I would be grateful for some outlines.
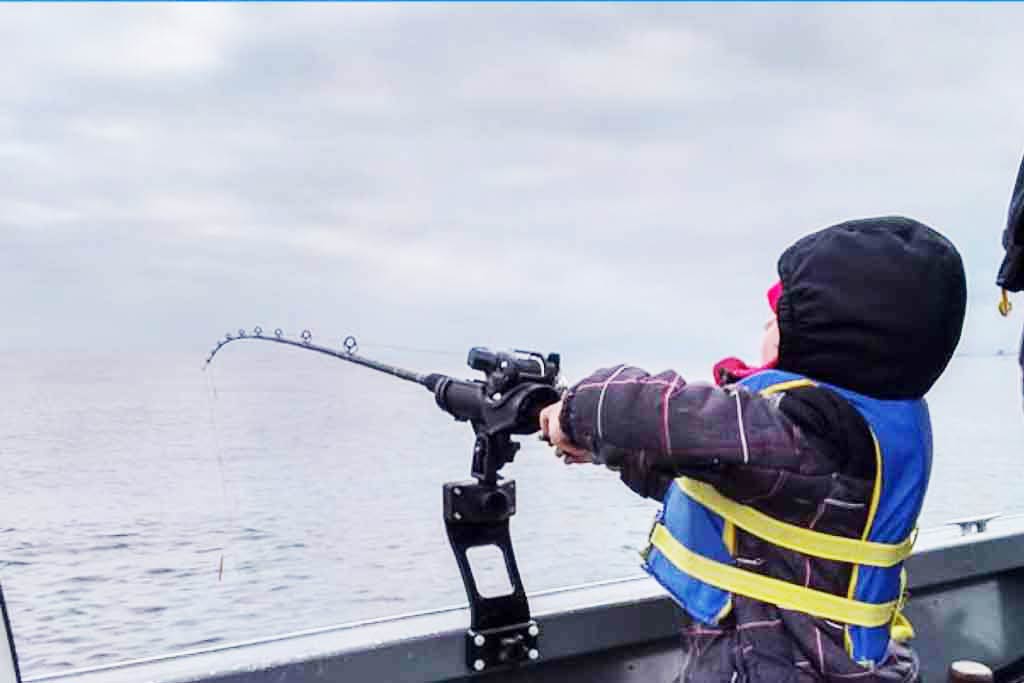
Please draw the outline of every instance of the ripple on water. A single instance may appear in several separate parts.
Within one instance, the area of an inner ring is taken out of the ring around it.
[[[211,646],[224,641],[224,638],[220,637],[211,637],[204,639],[176,644],[172,647],[175,649],[180,649],[184,650],[193,649]]]
[[[142,607],[135,607],[130,610],[132,613],[142,615],[150,615],[165,612],[168,608],[165,606],[144,606]]]
[[[235,537],[241,540],[263,540],[270,537],[270,534],[261,529],[249,527],[241,528],[241,532]]]
[[[102,652],[98,652],[90,655],[86,660],[92,663],[98,663],[113,660],[117,657],[114,653]]]
[[[305,543],[301,542],[296,542],[292,543],[280,544],[274,547],[278,550],[303,549],[307,547]]]
[[[193,551],[197,554],[205,554],[217,552],[222,552],[223,548],[219,546],[218,547],[200,548]]]
[[[97,575],[79,575],[70,578],[69,581],[76,583],[103,583],[109,581],[108,577]]]
[[[56,643],[62,645],[73,645],[78,644],[83,642],[83,638],[79,636],[64,636],[52,639],[50,642]]]
[[[353,604],[380,604],[385,605],[394,604],[398,604],[406,602],[404,598],[392,596],[372,596],[374,597],[356,598],[352,598],[348,601]]]
[[[72,668],[74,665],[70,660],[61,660],[49,659],[45,657],[39,657],[36,663],[36,667],[45,670],[55,670],[59,669]],[[21,663],[21,657],[19,651],[19,666]]]
[[[130,549],[132,545],[122,542],[117,543],[105,544],[93,546],[87,549],[86,552],[96,551],[97,552],[103,551],[120,550]]]
[[[30,562],[14,560],[6,560],[0,559],[0,568],[5,567],[12,567],[29,566],[33,563]]]
[[[173,568],[161,567],[156,568],[152,568],[145,571],[145,574],[150,575],[162,575],[174,573],[177,570]]]

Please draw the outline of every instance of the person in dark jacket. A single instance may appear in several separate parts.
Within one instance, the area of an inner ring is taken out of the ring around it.
[[[1007,224],[1002,235],[1002,243],[1005,250],[1005,255],[997,275],[997,285],[1003,289],[1003,299],[1000,306],[1001,313],[1005,316],[1010,312],[1006,292],[1018,292],[1024,289],[1024,160],[1022,160],[1009,206]],[[1022,390],[1024,390],[1024,334],[1022,334],[1019,362],[1022,369]]]
[[[665,502],[646,554],[647,567],[691,617],[683,635],[683,660],[677,681],[916,681],[917,659],[900,641],[912,633],[902,619],[902,558],[909,554],[930,468],[931,437],[924,395],[944,370],[960,339],[966,303],[966,286],[961,256],[948,240],[919,222],[898,216],[849,221],[806,236],[785,251],[778,262],[780,282],[768,292],[774,316],[766,327],[760,368],[750,368],[733,358],[716,366],[716,385],[688,383],[671,370],[655,376],[625,365],[598,371],[575,385],[541,415],[542,432],[568,463],[589,462],[608,464],[635,493]],[[830,554],[813,545],[838,539],[855,550]],[[864,548],[884,550],[890,556],[869,567]]]

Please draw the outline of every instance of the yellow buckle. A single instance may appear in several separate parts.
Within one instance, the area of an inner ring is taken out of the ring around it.
[[[1002,288],[1001,297],[998,307],[999,312],[1003,317],[1007,317],[1012,310],[1012,304],[1009,299],[1007,291]]]

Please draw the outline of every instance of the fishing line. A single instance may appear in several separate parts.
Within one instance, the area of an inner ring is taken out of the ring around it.
[[[229,501],[223,457],[223,447],[216,412],[216,404],[218,397],[214,376],[212,371],[207,374],[207,383],[209,391],[209,417],[211,429],[213,436],[213,446],[218,466],[223,501],[226,507],[229,520],[228,529],[237,529],[237,500]],[[218,564],[218,582],[222,581],[225,555],[230,538],[229,534],[223,542]]]
[[[466,353],[447,350],[412,347],[400,345],[395,345],[363,341],[361,345],[369,347],[408,352],[430,354],[454,357],[463,358]]]

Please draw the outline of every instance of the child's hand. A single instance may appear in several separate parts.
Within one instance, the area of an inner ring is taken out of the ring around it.
[[[541,439],[546,441],[555,447],[555,457],[564,457],[565,464],[591,463],[593,459],[589,452],[571,443],[563,431],[560,424],[560,416],[562,408],[562,400],[543,409],[540,414]]]

